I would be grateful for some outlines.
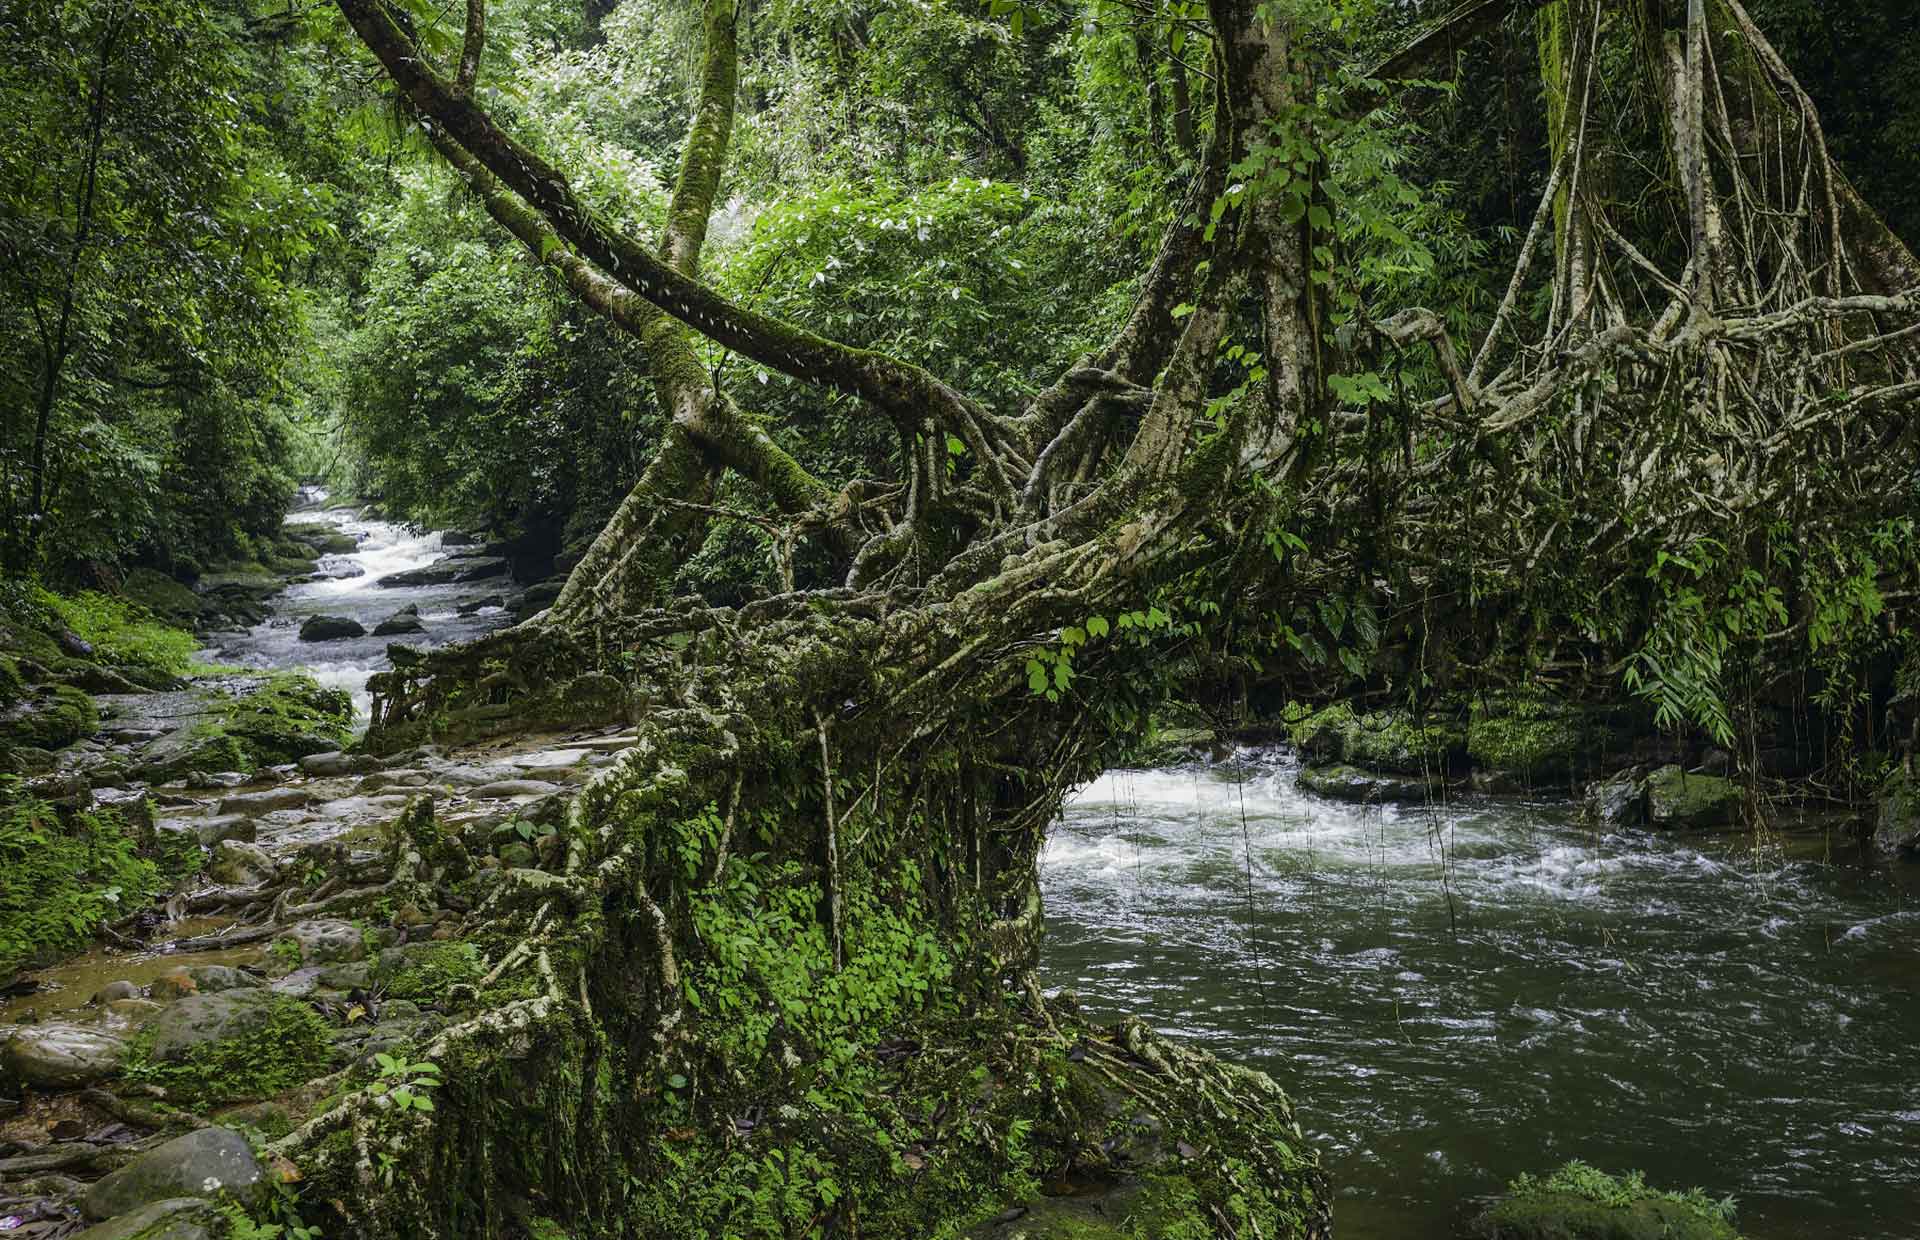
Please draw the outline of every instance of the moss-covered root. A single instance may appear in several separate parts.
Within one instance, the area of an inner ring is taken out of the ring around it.
[[[1734,1209],[1731,1199],[1715,1201],[1696,1188],[1682,1193],[1651,1188],[1637,1170],[1615,1177],[1575,1160],[1542,1177],[1523,1175],[1509,1186],[1509,1195],[1476,1221],[1471,1233],[1481,1240],[1741,1240],[1733,1225]]]

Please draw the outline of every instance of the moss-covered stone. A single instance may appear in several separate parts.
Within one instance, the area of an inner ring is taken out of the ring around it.
[[[1330,799],[1359,804],[1419,804],[1440,796],[1440,781],[1378,773],[1343,764],[1333,766],[1304,768],[1297,777],[1297,785],[1303,791]]]
[[[307,755],[341,749],[351,736],[352,708],[350,696],[342,690],[324,688],[306,674],[286,672],[270,676],[265,682],[235,698],[224,710],[223,728],[241,745],[255,765],[273,765],[291,762]]]
[[[1368,770],[1400,775],[1446,774],[1460,768],[1466,753],[1466,732],[1454,723],[1438,717],[1420,720],[1401,710],[1356,713],[1348,703],[1339,703],[1316,712],[1290,705],[1284,725],[1292,743],[1307,760],[1322,763],[1336,761]]]
[[[202,607],[200,598],[191,588],[154,569],[142,567],[131,570],[122,581],[121,594],[140,604],[157,616],[182,628],[192,628],[200,622]]]
[[[1896,768],[1887,777],[1878,792],[1874,834],[1875,844],[1883,850],[1909,856],[1920,854],[1920,781],[1903,768]]]
[[[92,734],[98,727],[98,715],[91,697],[86,692],[68,685],[44,685],[0,715],[0,752],[23,746],[49,750],[60,749]]]
[[[1733,781],[1719,776],[1690,773],[1675,764],[1658,769],[1648,776],[1645,786],[1648,821],[1656,828],[1679,829],[1702,829],[1735,825],[1739,820],[1742,802],[1741,790]]]
[[[1467,730],[1467,754],[1476,769],[1501,774],[1523,787],[1568,787],[1598,742],[1594,731],[1580,714],[1565,704],[1539,694],[1506,694],[1474,701]]]
[[[324,1072],[334,1055],[328,1026],[312,1009],[300,1001],[262,990],[242,989],[188,996],[169,1005],[134,1037],[123,1072],[129,1081],[161,1087],[175,1103],[207,1104],[265,1097],[300,1084]]]
[[[1509,1186],[1509,1195],[1475,1222],[1472,1233],[1481,1240],[1741,1240],[1733,1225],[1734,1212],[1731,1201],[1714,1201],[1697,1189],[1683,1193],[1659,1190],[1648,1186],[1638,1171],[1615,1178],[1576,1160],[1539,1179],[1525,1174]]]

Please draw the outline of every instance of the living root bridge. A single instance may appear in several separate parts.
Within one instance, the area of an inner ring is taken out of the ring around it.
[[[918,1237],[992,1218],[1045,1175],[1150,1193],[1161,1208],[1227,1235],[1320,1236],[1329,1232],[1326,1186],[1279,1090],[1268,1078],[1171,1047],[1136,1026],[1101,1032],[1038,997],[1030,977],[1041,926],[1034,860],[1066,785],[1096,773],[1119,741],[1084,715],[979,679],[967,643],[925,612],[887,610],[876,597],[771,600],[740,613],[698,609],[633,617],[615,709],[634,722],[633,743],[574,800],[547,867],[466,872],[417,822],[414,874],[423,889],[474,900],[464,933],[486,953],[477,980],[448,994],[463,1018],[411,1054],[442,1066],[436,1111],[398,1115],[356,1091],[279,1143],[307,1176],[309,1200],[333,1201],[362,1236],[507,1236],[542,1214],[580,1235],[815,1234]],[[612,682],[598,656],[536,628],[430,657],[387,683],[378,739],[399,740],[433,714],[453,719],[480,697],[507,708],[567,700],[566,681]]]

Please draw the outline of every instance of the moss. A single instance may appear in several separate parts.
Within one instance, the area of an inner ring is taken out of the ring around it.
[[[1596,738],[1584,719],[1567,705],[1541,694],[1507,694],[1474,702],[1466,739],[1469,757],[1477,768],[1509,774],[1531,783],[1564,783],[1574,776],[1584,756],[1594,747]]]
[[[121,585],[121,593],[153,614],[176,626],[191,628],[200,621],[202,606],[199,597],[192,589],[171,577],[150,568],[140,567],[127,573]]]
[[[1739,786],[1724,777],[1689,773],[1677,765],[1669,765],[1649,774],[1645,786],[1649,819],[1654,826],[1670,828],[1708,828],[1732,825],[1738,821],[1743,799]]]
[[[186,672],[198,644],[191,634],[163,621],[138,602],[90,591],[71,596],[60,596],[43,592],[42,601],[67,627],[93,647],[95,657],[102,663],[140,667],[173,676]]]
[[[421,1002],[440,1002],[455,985],[477,983],[484,973],[480,953],[471,943],[447,942],[392,949],[381,954],[378,974],[385,982],[387,996]]]
[[[1737,1240],[1732,1199],[1714,1201],[1697,1188],[1683,1193],[1653,1189],[1636,1170],[1616,1178],[1576,1160],[1543,1177],[1523,1175],[1509,1186],[1509,1196],[1475,1223],[1475,1233],[1485,1240]]]
[[[43,686],[33,699],[18,704],[6,718],[0,720],[0,751],[21,747],[57,750],[93,734],[98,729],[98,715],[91,697],[82,690],[66,685]]]
[[[250,761],[237,769],[290,762],[309,754],[341,748],[351,739],[352,701],[344,691],[323,688],[309,675],[284,671],[268,678],[264,683],[231,700],[223,707],[218,728],[230,736]]]
[[[5,707],[19,700],[26,692],[26,685],[15,659],[0,655],[0,707]]]
[[[152,1084],[165,1090],[169,1101],[194,1107],[267,1097],[311,1080],[332,1065],[333,1047],[328,1024],[304,1002],[275,995],[266,1001],[267,1014],[235,1035],[191,1046],[180,1059],[162,1063],[155,1056],[152,1026],[133,1037],[123,1071],[124,1078],[136,1084]]]
[[[1402,775],[1442,774],[1455,768],[1465,753],[1465,736],[1459,727],[1440,718],[1418,723],[1408,712],[1398,710],[1360,713],[1344,702],[1316,711],[1291,703],[1283,716],[1283,726],[1296,749],[1310,761],[1340,761],[1364,769]]]
[[[89,943],[100,924],[144,903],[165,886],[160,867],[138,855],[137,842],[122,817],[107,811],[91,811],[65,818],[44,802],[20,796],[0,810],[0,976],[10,977],[18,969],[48,963]]]

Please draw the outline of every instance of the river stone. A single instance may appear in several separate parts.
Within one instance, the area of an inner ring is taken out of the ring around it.
[[[150,1023],[148,1030],[153,1039],[151,1051],[155,1060],[169,1063],[181,1061],[200,1046],[237,1037],[265,1026],[272,1018],[276,996],[263,989],[236,989],[212,994],[191,994],[171,1004]]]
[[[374,636],[393,636],[425,633],[426,628],[420,617],[417,604],[410,604],[380,621],[373,630]]]
[[[175,1139],[143,1154],[95,1183],[82,1198],[82,1212],[91,1219],[107,1219],[159,1202],[186,1197],[214,1198],[230,1196],[245,1208],[263,1206],[272,1189],[247,1139],[229,1128],[207,1127]]]
[[[338,750],[306,755],[299,759],[298,765],[307,774],[319,777],[333,777],[366,773],[379,770],[382,765],[378,759],[366,754],[347,754]]]
[[[265,984],[260,978],[241,969],[226,965],[213,964],[192,967],[188,971],[201,993],[217,993],[235,990],[263,988]]]
[[[303,809],[312,802],[312,794],[304,788],[295,786],[269,789],[257,792],[238,794],[220,799],[217,809],[219,815],[241,815],[254,818],[279,810]]]
[[[1600,826],[1617,829],[1637,828],[1646,824],[1646,799],[1639,780],[1634,772],[1626,771],[1589,785],[1586,794],[1586,804],[1589,816]]]
[[[1874,839],[1879,848],[1912,858],[1920,854],[1920,781],[1904,770],[1896,769],[1883,784],[1879,793]]]
[[[0,1077],[23,1086],[46,1090],[68,1090],[92,1086],[117,1074],[128,1050],[124,1040],[103,1031],[65,1024],[16,1026],[0,1046]]]
[[[505,607],[506,600],[504,596],[498,595],[492,595],[484,598],[461,604],[457,609],[457,613],[462,616],[469,616],[487,608]]]
[[[357,961],[365,958],[367,949],[360,930],[348,922],[335,919],[310,919],[295,924],[276,941],[291,940],[300,947],[302,963],[312,965]]]
[[[207,873],[210,880],[218,884],[236,886],[255,886],[272,879],[276,869],[273,859],[264,849],[255,844],[232,840],[222,840],[214,846]]]
[[[112,1218],[71,1236],[69,1240],[213,1240],[227,1234],[227,1219],[211,1202],[194,1198],[173,1198],[150,1203],[135,1211]]]
[[[303,642],[316,642],[363,637],[367,631],[363,625],[350,617],[331,615],[315,615],[304,621],[299,630],[299,640]]]
[[[131,1032],[143,1026],[164,1009],[164,1005],[146,998],[133,997],[114,999],[104,1004],[95,1022],[102,1031],[118,1034]]]
[[[457,583],[470,583],[506,575],[509,570],[509,563],[505,558],[497,556],[466,557],[452,562],[457,571],[452,580]]]
[[[477,799],[512,799],[545,795],[559,791],[559,784],[537,780],[501,780],[474,787],[468,790],[467,796]]]
[[[163,1002],[171,1002],[199,993],[199,986],[188,968],[181,966],[169,970],[155,977],[149,984],[149,993],[153,999]]]
[[[232,840],[247,843],[255,843],[257,836],[257,824],[252,816],[241,814],[217,814],[211,817],[190,822],[201,843],[210,848],[224,841]]]
[[[1424,804],[1436,789],[1421,779],[1362,770],[1348,765],[1303,769],[1296,779],[1301,790],[1333,800],[1366,804]]]
[[[409,769],[398,769],[375,772],[362,778],[354,787],[355,794],[367,794],[391,788],[410,788],[423,786],[430,782],[431,776],[425,771]]]
[[[1688,773],[1675,764],[1654,771],[1646,781],[1647,816],[1653,826],[1672,829],[1705,828],[1733,825],[1738,821],[1741,802],[1741,791],[1732,781],[1718,776]]]
[[[135,983],[125,980],[118,980],[108,983],[97,992],[93,1001],[97,1004],[104,1004],[114,1000],[140,997],[140,989]]]

